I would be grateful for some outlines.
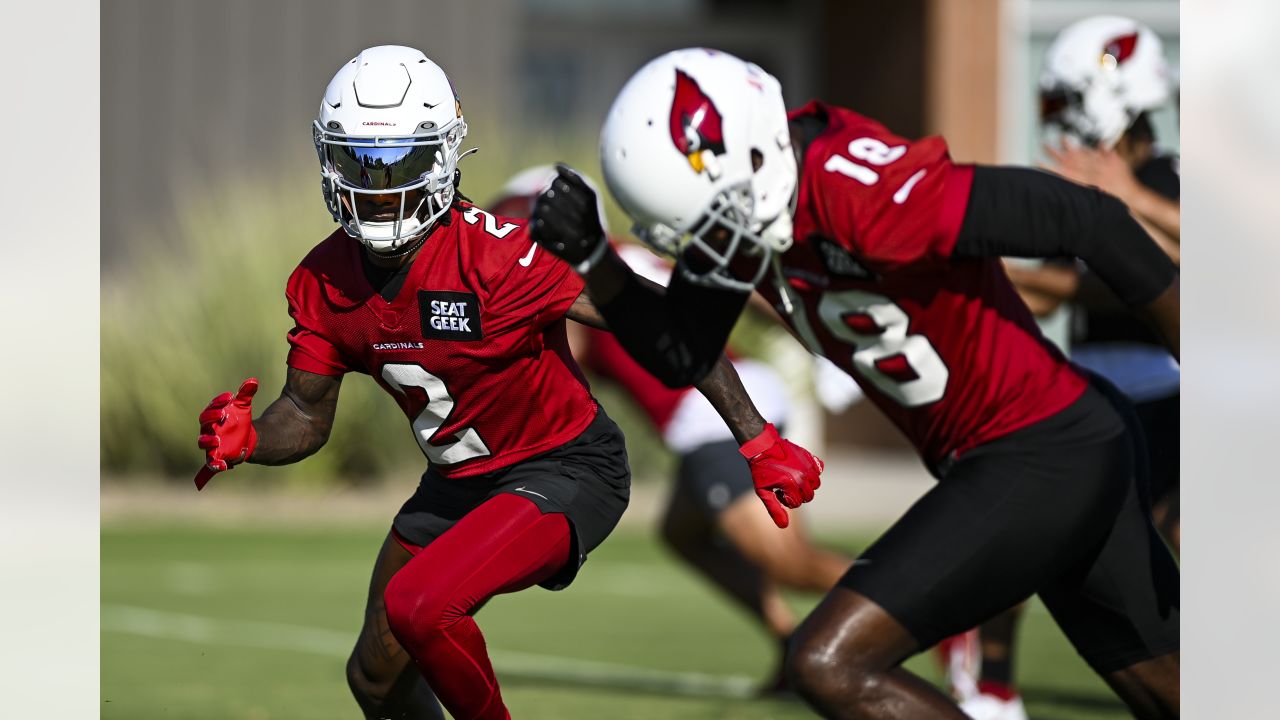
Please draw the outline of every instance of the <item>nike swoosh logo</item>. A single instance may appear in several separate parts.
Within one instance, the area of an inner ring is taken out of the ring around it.
[[[536,492],[528,490],[523,487],[515,488],[514,491],[518,492],[522,492],[527,494],[534,495],[549,501],[550,500],[546,496]]]
[[[893,196],[894,203],[900,205],[905,202],[914,187],[927,173],[927,169],[922,169],[913,175],[897,190]]]
[[[531,245],[531,246],[527,254],[518,261],[521,266],[525,267],[529,267],[531,263],[536,250],[538,246],[536,242]]]

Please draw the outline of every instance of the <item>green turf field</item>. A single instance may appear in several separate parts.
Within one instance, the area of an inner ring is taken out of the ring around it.
[[[126,528],[107,524],[102,535],[102,717],[123,719],[298,720],[354,719],[360,717],[344,683],[343,666],[360,622],[368,577],[383,531],[313,531],[192,528]],[[479,615],[513,716],[522,719],[750,719],[810,717],[801,703],[749,700],[750,689],[775,663],[770,643],[744,616],[668,557],[651,537],[628,529],[616,534],[592,556],[573,587],[555,594],[538,588],[493,600]],[[1032,606],[1022,630],[1018,670],[1033,719],[1127,718],[1122,707],[1075,655],[1039,605]],[[937,680],[930,658],[916,658],[911,666]],[[830,544],[855,553],[862,543],[827,538]],[[799,599],[800,610],[814,601]]]

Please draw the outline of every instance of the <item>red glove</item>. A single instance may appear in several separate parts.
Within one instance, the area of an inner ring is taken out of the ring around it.
[[[766,424],[761,434],[740,446],[740,452],[747,458],[757,495],[764,504],[772,519],[779,528],[786,528],[789,524],[789,515],[783,506],[797,508],[804,502],[810,501],[820,484],[820,475],[824,466],[821,460],[801,447],[781,438],[773,424]]]
[[[235,395],[225,392],[215,397],[199,416],[200,430],[198,446],[206,451],[206,464],[199,470],[194,479],[197,490],[201,490],[214,475],[247,460],[256,446],[257,436],[251,420],[252,414],[251,401],[258,388],[258,379],[250,378],[244,381]]]

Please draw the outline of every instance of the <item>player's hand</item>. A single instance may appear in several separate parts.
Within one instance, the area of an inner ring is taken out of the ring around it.
[[[557,175],[546,190],[537,198],[530,218],[530,233],[534,241],[547,250],[570,264],[580,273],[586,273],[603,256],[608,245],[600,218],[596,194],[576,172],[562,164],[557,164]]]
[[[1079,184],[1096,187],[1127,202],[1139,184],[1131,169],[1121,155],[1112,149],[1084,147],[1063,142],[1057,149],[1045,144],[1044,150],[1051,162],[1040,166]]]
[[[822,461],[803,448],[780,437],[773,424],[766,424],[763,433],[740,446],[740,452],[747,458],[756,492],[777,526],[783,529],[789,525],[789,516],[786,508],[797,508],[803,503],[812,500],[815,491],[820,485],[820,474],[824,467]]]
[[[215,397],[199,416],[200,430],[198,445],[206,452],[206,461],[194,478],[197,490],[201,490],[215,474],[225,471],[249,458],[257,444],[257,435],[252,423],[252,399],[258,388],[258,379],[250,378],[244,381],[236,393],[225,392]]]

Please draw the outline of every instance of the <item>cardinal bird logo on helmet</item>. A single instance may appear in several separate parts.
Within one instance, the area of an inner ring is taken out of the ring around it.
[[[1117,65],[1126,61],[1132,56],[1138,40],[1138,32],[1128,34],[1114,38],[1105,45],[1102,60],[1104,64],[1108,63],[1107,58],[1111,58],[1110,62]]]
[[[722,116],[711,100],[691,77],[677,68],[675,93],[669,119],[670,133],[676,148],[685,155],[694,171],[701,174],[706,168],[702,152],[708,150],[717,155],[723,154],[725,150],[722,128]]]

